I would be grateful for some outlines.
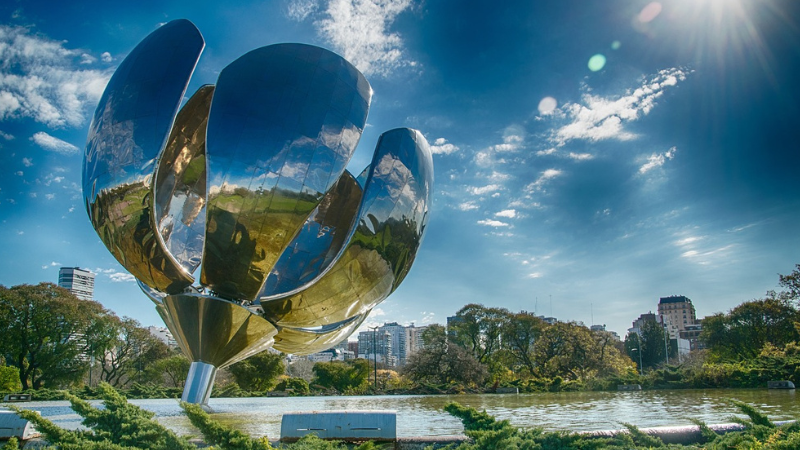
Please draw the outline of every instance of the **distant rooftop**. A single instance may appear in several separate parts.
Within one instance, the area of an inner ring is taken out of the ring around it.
[[[690,299],[684,296],[671,296],[667,297],[664,297],[660,298],[659,304],[672,303],[691,303]]]

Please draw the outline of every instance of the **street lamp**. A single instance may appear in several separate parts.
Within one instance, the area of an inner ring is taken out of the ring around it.
[[[638,348],[634,348],[631,350],[637,350],[639,355],[639,362],[640,374],[644,375],[643,374],[642,352],[642,346],[641,337],[636,333],[638,345]]]
[[[379,326],[369,327],[373,332],[373,339],[372,346],[374,362],[374,380],[375,392],[377,393],[378,388],[377,373],[377,356],[376,337],[376,333]]]

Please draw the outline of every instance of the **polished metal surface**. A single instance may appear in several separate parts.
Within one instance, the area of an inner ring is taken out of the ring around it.
[[[354,151],[364,127],[372,91],[364,77],[350,64],[341,57],[321,48],[297,44],[277,44],[253,50],[233,62],[220,73],[209,118],[207,149],[209,173],[209,191],[206,238],[200,282],[221,297],[239,300],[255,300],[278,259],[332,186],[338,180]]]
[[[87,212],[101,240],[124,267],[133,274],[192,364],[184,395],[186,402],[206,403],[218,369],[270,348],[293,354],[308,354],[329,348],[356,331],[376,305],[396,289],[409,271],[425,232],[434,172],[429,146],[420,132],[409,129],[394,129],[380,136],[371,165],[356,178],[345,169],[364,129],[372,92],[369,83],[350,63],[330,51],[304,44],[279,44],[252,50],[223,69],[216,84],[202,87],[178,110],[204,44],[199,31],[187,20],[167,23],[143,40],[120,65],[101,98],[90,129],[85,153],[83,186]]]
[[[181,401],[191,403],[206,405],[211,395],[213,388],[213,384],[216,376],[217,368],[213,365],[198,361],[195,361],[191,363],[182,394]]]
[[[191,284],[193,279],[164,247],[155,230],[152,210],[154,206],[151,183],[156,161],[165,144],[191,75],[204,46],[203,37],[190,21],[178,20],[164,25],[142,41],[121,64],[109,82],[95,112],[88,135],[83,168],[83,190],[86,209],[96,231],[113,256],[135,277],[152,288],[171,293]]]
[[[330,324],[347,320],[372,308],[387,297],[404,279],[413,262],[422,239],[427,219],[433,180],[433,165],[428,143],[419,131],[404,128],[388,131],[380,137],[369,172],[355,228],[345,249],[329,270],[306,289],[283,298],[262,300],[260,304],[264,311],[264,315],[280,327],[307,327]]]
[[[163,300],[163,307],[156,310],[169,317],[164,319],[183,353],[193,361],[202,361],[218,367],[223,367],[265,350],[271,346],[277,330],[270,322],[235,303],[200,294],[179,294],[167,296]]]
[[[339,323],[318,327],[314,329],[306,328],[296,328],[282,327],[274,338],[274,348],[279,351],[299,355],[307,355],[330,348],[341,342],[353,333],[364,321],[368,317],[370,310]]]
[[[154,191],[155,199],[155,220],[159,234],[167,250],[188,273],[194,272],[200,264],[205,233],[206,167],[205,149],[208,115],[215,86],[208,85],[200,88],[188,101],[178,114],[167,144],[160,158],[156,171]]]

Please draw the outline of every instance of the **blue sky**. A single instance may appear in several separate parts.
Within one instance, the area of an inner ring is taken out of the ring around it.
[[[326,47],[346,57],[364,73],[374,90],[368,125],[349,168],[356,174],[368,164],[379,133],[402,125],[420,129],[434,149],[435,191],[428,231],[415,264],[402,286],[372,313],[367,322],[442,323],[463,305],[474,302],[609,326],[622,335],[639,314],[655,309],[660,296],[687,295],[702,316],[729,309],[777,287],[777,273],[788,273],[800,259],[800,145],[797,138],[800,121],[800,3],[790,0],[678,0],[530,1],[290,0],[228,3],[199,1],[69,2],[11,0],[0,8],[0,285],[56,281],[59,266],[80,266],[97,272],[96,298],[119,315],[134,317],[146,325],[161,323],[153,307],[97,238],[82,207],[80,188],[81,161],[91,114],[113,69],[142,38],[166,21],[187,17],[202,31],[207,44],[188,91],[213,82],[225,66],[250,49],[281,42],[302,42]]]

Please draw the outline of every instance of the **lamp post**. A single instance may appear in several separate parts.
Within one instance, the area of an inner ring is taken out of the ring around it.
[[[372,348],[373,352],[374,364],[374,380],[375,392],[377,393],[378,386],[377,377],[377,356],[376,337],[376,333],[379,326],[369,327],[373,332]]]
[[[642,351],[642,345],[641,338],[638,333],[636,333],[638,345],[638,348],[634,348],[631,350],[635,350],[638,352],[639,356],[639,370],[641,375],[643,375]]]

